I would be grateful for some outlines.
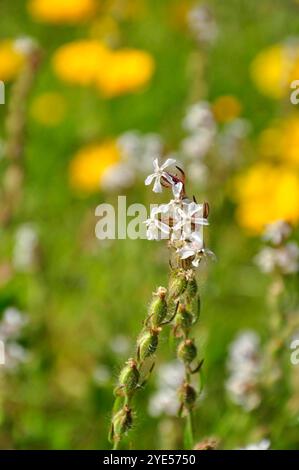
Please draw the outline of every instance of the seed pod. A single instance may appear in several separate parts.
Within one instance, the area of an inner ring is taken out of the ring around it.
[[[186,296],[189,301],[192,301],[195,297],[197,293],[198,289],[197,282],[195,278],[193,276],[188,282],[186,290]]]
[[[194,405],[197,397],[197,393],[195,389],[189,384],[188,383],[184,383],[180,389],[179,392],[179,397],[181,402],[186,408],[190,410]]]
[[[149,312],[149,316],[151,320],[151,323],[153,327],[158,327],[165,319],[167,315],[167,305],[166,298],[167,290],[163,287],[159,287],[157,293],[153,295],[155,296],[150,306]]]
[[[179,297],[179,296],[183,294],[187,286],[187,282],[186,277],[183,271],[174,271],[172,275],[170,280],[169,287],[169,297],[174,299]]]
[[[184,304],[180,304],[178,308],[178,311],[175,318],[175,326],[180,328],[183,330],[189,329],[191,327],[193,320],[193,316],[187,309],[186,311],[186,307]]]
[[[120,440],[123,435],[129,431],[132,426],[133,423],[132,410],[128,405],[125,405],[121,410],[116,413],[112,419],[111,439],[114,440]]]
[[[183,362],[187,364],[190,364],[196,356],[197,354],[197,349],[192,339],[186,339],[179,344],[177,354],[179,359]]]
[[[127,393],[133,392],[136,388],[138,384],[140,375],[137,366],[137,362],[133,359],[129,359],[126,364],[124,368],[122,370],[119,377],[119,382],[120,386],[124,388]]]
[[[148,357],[152,356],[155,352],[157,348],[158,344],[158,336],[161,330],[160,328],[153,328],[146,332],[139,338],[137,347],[138,347],[137,351],[138,357],[141,361],[145,360]]]

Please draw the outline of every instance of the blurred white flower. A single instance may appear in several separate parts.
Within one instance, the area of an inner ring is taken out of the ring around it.
[[[187,131],[192,133],[196,132],[200,129],[204,128],[214,130],[215,124],[214,117],[208,102],[203,101],[194,104],[190,106],[187,110],[185,117],[183,120],[183,128]]]
[[[5,368],[9,370],[15,370],[19,365],[27,362],[29,358],[29,355],[27,350],[17,342],[10,342],[6,344],[5,345]]]
[[[107,385],[110,381],[112,377],[111,371],[110,370],[107,366],[103,364],[99,364],[95,369],[93,372],[93,379],[96,384],[101,387]]]
[[[200,159],[206,156],[210,149],[213,142],[214,137],[214,133],[207,129],[203,128],[198,131],[198,133],[190,135],[184,139],[181,144],[181,150],[184,155],[188,158],[194,159],[198,158]]]
[[[32,38],[28,36],[21,36],[14,41],[14,47],[16,51],[26,56],[32,54],[33,51],[37,49],[38,45],[38,44],[35,39]]]
[[[37,261],[39,243],[39,239],[38,234],[36,228],[31,223],[26,223],[19,226],[15,235],[15,242],[13,252],[13,264],[16,269],[20,271],[28,271],[33,268]]]
[[[209,171],[207,166],[203,163],[200,161],[194,161],[189,164],[187,168],[187,175],[189,180],[193,183],[198,185],[205,186],[207,182],[208,178]]]
[[[115,335],[111,340],[109,344],[111,349],[115,354],[120,355],[124,355],[128,352],[130,345],[130,343],[129,338],[123,335]]]
[[[188,19],[188,24],[191,31],[194,35],[196,39],[199,43],[205,43],[210,44],[214,42],[217,37],[218,33],[218,28],[213,16],[210,11],[208,7],[204,5],[197,5],[189,11],[187,21]]]
[[[291,274],[295,273],[299,271],[299,249],[298,245],[294,242],[290,242],[285,245],[280,247],[275,248],[271,247],[267,247],[263,248],[260,252],[255,258],[255,261],[263,273],[269,273],[273,272],[278,269],[284,274]]]
[[[264,240],[269,242],[273,244],[274,245],[279,245],[290,236],[292,230],[290,225],[286,222],[282,220],[278,220],[278,221],[268,225],[265,230],[263,237]]]
[[[157,134],[151,133],[143,135],[137,131],[128,131],[120,136],[117,141],[119,148],[120,148],[122,160],[126,163],[136,172],[144,174],[148,173],[152,167],[152,162],[155,157],[163,153],[163,142],[161,136]]]
[[[0,339],[5,340],[15,337],[19,336],[23,327],[27,322],[27,317],[15,307],[7,307],[4,311],[0,324]]]
[[[134,184],[135,178],[135,173],[133,169],[129,165],[125,163],[119,163],[109,167],[104,173],[101,179],[101,188],[105,191],[113,191],[120,190],[124,188],[129,188]]]
[[[269,450],[271,444],[270,440],[266,439],[264,439],[259,442],[247,445],[247,446],[243,448],[239,448],[238,450]]]
[[[178,361],[175,360],[168,363],[162,364],[157,371],[157,381],[158,389],[150,398],[148,407],[148,411],[151,416],[157,417],[163,414],[170,416],[176,416],[180,405],[178,395],[176,389],[184,382],[184,366]]]
[[[178,414],[179,406],[180,406],[177,394],[177,391],[172,389],[162,388],[152,395],[149,400],[148,411],[150,416],[157,417],[163,414],[170,416],[175,416]]]
[[[261,399],[258,387],[259,379],[259,375],[261,371],[260,342],[258,335],[253,331],[248,330],[238,334],[236,338],[230,345],[227,366],[230,375],[226,382],[225,386],[231,400],[235,403],[241,406],[248,411],[255,409],[260,403]]]

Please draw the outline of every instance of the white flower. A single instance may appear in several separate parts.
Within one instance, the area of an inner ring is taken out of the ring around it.
[[[195,203],[196,202],[192,202],[188,204],[183,204],[183,209],[179,208],[178,207],[177,214],[178,221],[173,228],[175,231],[182,229],[182,237],[185,238],[191,235],[192,230],[194,230],[193,227],[198,228],[198,226],[208,225],[208,222],[206,218],[202,217],[203,209],[203,205]]]
[[[154,173],[150,174],[145,180],[145,185],[149,185],[154,181],[153,191],[157,193],[158,192],[162,192],[161,178],[163,178],[167,180],[170,184],[173,184],[173,181],[171,177],[165,171],[166,168],[172,165],[177,162],[173,159],[169,157],[160,167],[159,164],[158,159],[155,159],[153,163],[154,169]]]
[[[177,251],[180,255],[181,260],[182,259],[187,259],[191,257],[192,257],[196,258],[192,261],[192,263],[196,268],[199,264],[200,260],[197,255],[201,253],[204,248],[202,236],[198,233],[194,232],[189,236],[189,241],[185,243],[183,247],[177,250]]]
[[[161,211],[161,207],[159,206],[152,209],[150,217],[144,223],[146,224],[147,228],[147,239],[150,240],[158,240],[162,238],[168,238],[170,231],[170,227],[164,223],[157,217]]]
[[[274,245],[280,245],[284,240],[288,238],[291,232],[291,226],[286,222],[282,220],[279,220],[267,226],[263,236],[264,240],[270,242]]]

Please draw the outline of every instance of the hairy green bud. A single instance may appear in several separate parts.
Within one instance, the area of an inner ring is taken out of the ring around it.
[[[198,290],[198,286],[195,277],[192,277],[188,282],[185,294],[186,294],[187,299],[190,301],[195,298],[196,295]]]
[[[140,375],[137,366],[137,362],[133,359],[129,359],[126,364],[124,368],[122,370],[119,377],[119,383],[122,388],[128,393],[129,393],[135,390],[138,384]]]
[[[123,435],[129,431],[132,426],[133,423],[132,410],[128,405],[125,405],[121,410],[116,413],[112,419],[112,426],[110,438],[113,440],[119,441]]]
[[[158,337],[161,330],[161,328],[153,328],[146,332],[139,338],[137,346],[137,350],[138,358],[142,361],[151,356],[154,354],[158,346]]]
[[[179,297],[179,296],[183,294],[187,286],[187,280],[184,271],[174,271],[171,277],[169,285],[169,297],[174,299]]]
[[[149,317],[151,321],[152,326],[155,327],[159,327],[159,326],[165,319],[167,315],[167,305],[166,298],[167,290],[163,287],[159,287],[157,293],[154,294],[154,298],[150,306],[149,313]]]
[[[187,309],[186,311],[186,307],[184,304],[180,304],[178,308],[178,311],[175,318],[175,326],[180,328],[183,330],[188,330],[191,326],[193,322],[193,316]]]
[[[197,349],[192,339],[186,339],[179,344],[177,354],[179,359],[183,362],[187,364],[190,364],[195,358],[197,354]]]
[[[179,392],[179,397],[181,402],[185,407],[186,408],[190,410],[194,405],[197,397],[197,393],[195,389],[188,383],[184,383],[180,389]]]

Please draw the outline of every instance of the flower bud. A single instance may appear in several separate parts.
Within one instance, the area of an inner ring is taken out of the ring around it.
[[[161,330],[161,328],[153,328],[146,332],[139,338],[138,343],[138,356],[141,361],[145,360],[148,357],[152,356],[155,352],[157,348],[158,344],[158,336]]]
[[[187,286],[187,282],[185,274],[183,271],[174,271],[172,275],[170,280],[169,287],[169,296],[174,299],[179,297],[179,296],[183,294]]]
[[[192,339],[186,339],[179,344],[177,354],[179,359],[183,362],[187,364],[190,364],[196,356],[197,354],[197,349]]]
[[[197,397],[197,393],[195,389],[190,384],[186,383],[184,383],[180,389],[179,392],[179,397],[181,402],[185,407],[186,408],[190,410],[194,405]]]
[[[136,389],[137,386],[139,381],[139,377],[140,375],[138,370],[136,361],[133,359],[129,359],[126,364],[124,368],[122,370],[119,377],[119,383],[122,388],[128,393],[129,393]]]
[[[167,290],[163,287],[159,287],[157,293],[153,295],[155,296],[150,306],[149,312],[149,316],[151,320],[151,323],[153,327],[158,327],[165,319],[167,315],[167,307],[166,298]]]
[[[186,311],[186,307],[184,304],[180,304],[178,308],[178,311],[175,318],[175,327],[179,327],[183,330],[189,329],[191,327],[193,320],[193,316],[187,309]]]
[[[129,431],[132,426],[133,422],[132,413],[132,409],[127,405],[125,405],[121,410],[116,413],[112,419],[112,439],[116,440],[120,440],[122,435]]]

